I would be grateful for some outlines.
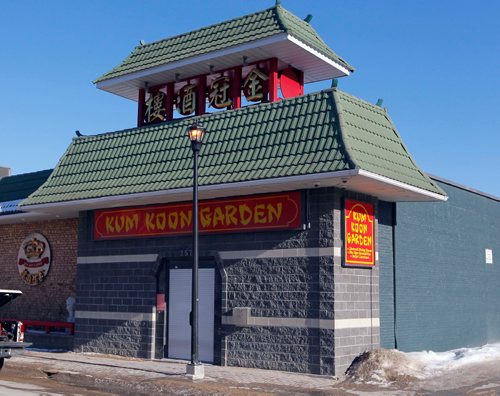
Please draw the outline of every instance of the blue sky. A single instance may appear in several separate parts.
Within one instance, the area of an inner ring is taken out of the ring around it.
[[[381,98],[415,160],[427,172],[500,197],[500,22],[500,1],[490,0],[465,1],[459,0],[349,0],[282,0],[283,6],[300,17],[313,14],[312,25],[331,48],[357,69],[354,74],[339,81],[339,88],[374,103]],[[150,42],[274,6],[274,0],[239,1],[235,0],[185,1],[177,2],[154,0],[44,0],[3,1],[0,17],[0,36],[2,40],[0,57],[0,165],[11,167],[16,174],[52,168],[67,148],[77,129],[86,134],[96,134],[136,126],[136,103],[97,89],[91,81],[118,64],[142,40]],[[331,86],[326,80],[307,89],[312,91]]]

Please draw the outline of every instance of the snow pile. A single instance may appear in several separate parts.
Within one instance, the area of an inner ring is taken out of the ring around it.
[[[500,344],[488,344],[481,347],[471,348],[462,348],[444,352],[438,352],[428,351],[407,353],[406,355],[411,359],[424,365],[424,369],[422,375],[425,379],[448,371],[459,369],[470,364],[475,364],[492,361],[500,361]]]
[[[500,344],[490,344],[475,348],[464,348],[443,352],[426,351],[406,353],[395,350],[378,349],[366,352],[356,358],[346,372],[347,377],[357,382],[383,384],[395,382],[402,383],[408,383],[418,379],[425,379],[437,376],[451,370],[456,370],[468,365],[492,361],[500,361]]]
[[[356,358],[346,372],[347,377],[357,382],[382,384],[394,382],[407,383],[417,378],[417,374],[421,372],[425,368],[422,364],[413,360],[405,353],[395,350],[378,349],[365,352]]]

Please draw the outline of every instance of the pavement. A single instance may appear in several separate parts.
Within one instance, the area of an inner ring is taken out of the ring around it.
[[[200,380],[189,379],[186,375],[186,361],[164,359],[160,360],[147,360],[89,353],[61,352],[51,352],[32,350],[26,350],[24,354],[12,358],[6,364],[36,367],[50,378],[67,383],[78,384],[88,389],[105,390],[114,394],[157,394],[166,392],[170,394],[253,394],[311,394],[330,393],[336,389],[340,382],[337,378],[324,376],[247,368],[214,366],[208,364],[204,365],[205,378]]]
[[[164,359],[160,360],[147,360],[89,353],[63,352],[49,352],[29,349],[24,353],[6,361],[2,374],[4,380],[28,386],[36,380],[36,384],[53,384],[57,392],[47,393],[19,393],[23,395],[80,395],[84,396],[105,395],[158,395],[162,394],[177,395],[337,395],[379,396],[395,395],[476,395],[487,396],[500,395],[500,372],[497,361],[476,362],[424,379],[406,377],[379,384],[369,381],[343,380],[326,376],[247,368],[204,365],[205,379],[193,380],[186,376],[186,361]],[[8,378],[9,370],[18,376]],[[2,392],[0,383],[0,395],[7,394]],[[8,386],[9,392],[14,386]]]

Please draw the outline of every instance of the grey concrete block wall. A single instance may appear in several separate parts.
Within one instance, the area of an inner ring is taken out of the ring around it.
[[[334,309],[336,321],[354,319],[353,323],[362,318],[364,326],[356,328],[352,326],[335,330],[335,375],[342,376],[357,355],[380,346],[380,334],[379,319],[380,315],[379,296],[379,263],[376,258],[375,266],[366,268],[343,267],[343,257],[335,257],[334,274]],[[347,198],[373,203],[375,208],[375,252],[379,250],[378,231],[378,214],[377,201],[370,197],[358,194],[346,193]],[[339,225],[343,220],[343,196],[337,194],[335,202],[334,222]],[[342,227],[338,226],[334,228],[335,245],[344,250]]]
[[[200,235],[200,251],[218,251],[223,258],[217,266],[221,284],[216,289],[216,314],[214,363],[333,375],[337,373],[335,360],[336,336],[332,322],[338,318],[347,318],[343,304],[351,304],[357,318],[378,315],[378,298],[373,298],[378,291],[378,270],[341,268],[340,261],[334,262],[334,248],[341,248],[342,198],[346,192],[332,188],[319,188],[303,194],[303,218],[306,229],[264,232],[232,233]],[[115,310],[122,312],[151,314],[155,303],[157,263],[119,263],[78,264],[78,281],[77,312],[93,312]],[[151,321],[115,321],[77,317],[75,349],[91,350],[145,357],[160,355],[162,324],[154,326]],[[125,240],[93,241],[92,236],[92,211],[80,215],[79,257],[85,257],[159,254],[175,258],[178,251],[183,254],[191,248],[191,236],[144,238]],[[249,308],[256,324],[246,327],[222,323],[220,317],[230,317],[233,308]],[[248,251],[283,252],[283,257],[267,256],[224,258],[223,252],[243,252]],[[368,340],[367,334],[358,334],[355,344],[361,352],[371,347],[379,335],[372,332],[369,344],[362,344]],[[347,333],[339,346],[349,346]],[[267,318],[276,319],[272,325],[266,325]],[[352,351],[345,359],[356,356]],[[281,324],[284,318],[292,321]]]
[[[445,182],[438,182],[450,197],[445,203],[397,203],[396,249],[396,304],[397,308],[396,331],[399,349],[405,351],[428,350],[440,351],[469,346],[476,346],[500,341],[500,201]],[[485,249],[493,250],[493,264],[486,264]]]
[[[77,287],[76,308],[78,312],[75,319],[75,334],[74,349],[78,351],[110,353],[120,355],[147,358],[151,358],[151,323],[147,321],[129,320],[118,320],[109,318],[109,313],[127,315],[141,313],[151,316],[152,310],[156,303],[156,283],[155,270],[152,263],[134,262],[130,263],[113,263],[77,264]],[[90,311],[94,317],[88,318],[78,316]]]
[[[227,306],[229,311],[235,307],[249,307],[253,317],[286,318],[312,318],[333,319],[333,257],[323,257],[252,258],[224,261],[223,265],[227,275]],[[333,374],[333,330],[314,328],[274,327],[258,326],[243,328],[228,326],[221,331],[227,364],[232,365],[324,374]],[[306,223],[310,223],[310,229],[290,233],[284,238],[284,232],[260,233],[253,236],[264,249],[283,249],[333,247],[333,202],[335,193],[333,189],[318,189],[310,194],[310,219],[304,219]]]

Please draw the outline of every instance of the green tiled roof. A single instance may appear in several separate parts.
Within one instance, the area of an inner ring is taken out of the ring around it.
[[[288,33],[327,57],[353,72],[352,67],[329,48],[325,42],[320,38],[310,24],[297,17],[279,5],[278,6],[259,12],[238,18],[149,44],[137,46],[123,62],[109,72],[96,79],[94,83],[100,82],[105,80],[181,60],[191,57],[243,44],[284,33]]]
[[[0,203],[3,202],[12,201],[26,198],[43,184],[51,174],[52,170],[46,170],[35,172],[9,176],[0,179]]]
[[[422,189],[445,195],[443,191],[418,167],[408,151],[394,125],[387,114],[386,110],[343,92],[336,90],[334,94],[335,101],[350,158],[355,163],[357,167]]]
[[[391,122],[383,109],[336,90],[327,90],[321,92],[275,102],[204,115],[197,119],[208,131],[200,156],[199,177],[200,186],[268,179],[290,176],[309,175],[359,168],[435,193],[445,195],[414,163]],[[192,187],[192,154],[185,132],[194,119],[180,119],[171,122],[105,134],[75,138],[46,183],[23,202],[23,206],[186,188]]]

